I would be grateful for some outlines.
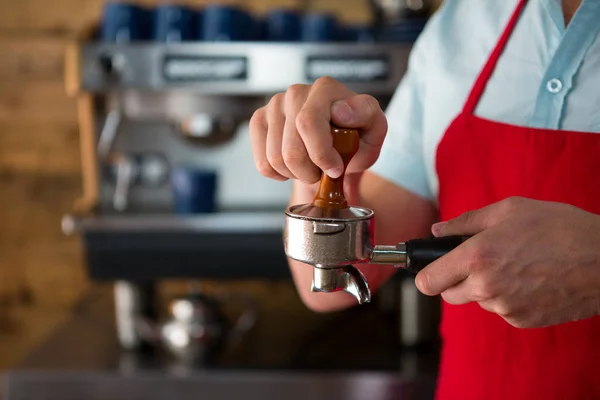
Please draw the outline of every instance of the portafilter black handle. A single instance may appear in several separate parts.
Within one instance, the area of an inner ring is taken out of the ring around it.
[[[421,239],[413,239],[405,242],[406,250],[406,270],[417,273],[430,264],[456,248],[472,236],[450,236],[446,237]]]

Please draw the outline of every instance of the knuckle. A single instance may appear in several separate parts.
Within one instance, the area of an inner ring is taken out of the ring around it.
[[[476,218],[476,212],[474,211],[467,211],[460,216],[459,219],[463,223],[470,226],[470,225],[474,223]]]
[[[502,211],[507,214],[509,214],[513,212],[518,208],[520,207],[523,201],[523,197],[513,196],[507,198],[502,201]]]
[[[281,109],[284,103],[285,99],[285,94],[283,93],[276,93],[270,100],[267,106],[269,114],[277,111]]]
[[[492,305],[489,301],[481,300],[474,299],[481,308],[486,311],[491,313],[495,313],[493,307],[493,303]]]
[[[491,306],[488,310],[496,314],[509,322],[511,321],[522,324],[526,319],[522,313],[518,313],[511,303],[505,298],[501,297],[498,297],[491,301]]]
[[[276,169],[285,166],[285,163],[282,154],[279,152],[276,153],[268,154],[267,159],[272,168]]]
[[[528,322],[523,320],[517,319],[508,318],[504,318],[509,324],[515,328],[522,329],[524,329],[532,327]]]
[[[477,301],[489,301],[494,299],[498,296],[498,291],[496,287],[492,281],[488,279],[484,278],[480,278],[476,283],[473,291],[473,295]]]
[[[470,273],[474,273],[486,271],[493,271],[497,269],[496,267],[501,263],[501,260],[494,249],[489,245],[480,244],[470,247],[467,259],[467,266]]]
[[[315,164],[323,169],[329,169],[329,168],[334,166],[334,162],[332,162],[329,156],[329,154],[323,151],[319,151],[308,155],[314,164]]]
[[[264,128],[265,122],[265,108],[263,107],[254,112],[249,122],[250,132],[255,132],[260,129]]]
[[[528,323],[527,319],[522,316],[517,314],[507,302],[503,301],[498,301],[494,306],[494,312],[515,327],[520,328],[526,327]]]
[[[379,101],[374,97],[370,95],[361,95],[363,98],[368,110],[371,115],[374,115],[380,111],[381,109]]]
[[[476,271],[481,270],[486,263],[488,258],[487,252],[485,248],[481,246],[473,246],[470,252],[470,255],[468,259],[468,266],[470,271]]]
[[[467,211],[450,220],[448,223],[448,227],[470,226],[475,222],[475,218],[476,216],[475,211]]]
[[[278,175],[269,162],[265,159],[261,160],[256,162],[257,171],[263,176],[268,178],[272,178],[278,176]]]
[[[307,158],[306,154],[303,150],[293,147],[283,151],[282,156],[284,161],[287,165],[291,165],[296,166],[304,163]]]
[[[303,131],[304,132],[309,132],[315,129],[317,124],[315,116],[309,112],[305,110],[301,110],[296,117],[296,125],[301,135]]]
[[[319,78],[314,82],[313,86],[315,89],[319,89],[323,87],[329,87],[327,86],[337,85],[339,82],[333,78],[332,78],[328,76],[323,76]]]
[[[285,100],[286,98],[286,102],[298,102],[298,99],[299,100],[304,97],[304,96],[307,91],[308,86],[303,84],[294,84],[287,89]]]

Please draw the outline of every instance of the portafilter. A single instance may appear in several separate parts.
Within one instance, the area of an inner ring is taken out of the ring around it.
[[[284,237],[284,247],[286,255],[290,258],[313,266],[313,278],[311,292],[331,292],[344,291],[354,296],[359,304],[368,303],[371,298],[370,288],[363,274],[353,264],[371,264],[392,265],[416,273],[432,262],[441,257],[461,244],[467,237],[457,236],[438,238],[415,239],[393,245],[375,245],[374,230],[374,211],[367,208],[349,206],[345,198],[343,185],[345,172],[349,162],[359,149],[359,130],[340,128],[332,125],[333,146],[340,154],[344,163],[344,173],[338,178],[332,178],[322,172],[318,192],[312,203],[289,206],[285,212]]]

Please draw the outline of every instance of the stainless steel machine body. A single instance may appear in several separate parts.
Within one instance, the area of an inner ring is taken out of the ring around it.
[[[355,92],[372,94],[385,106],[395,91],[405,71],[412,44],[320,43],[184,43],[162,44],[152,43],[112,44],[90,42],[81,44],[75,66],[78,90],[93,95],[96,103],[95,112],[99,195],[98,206],[103,214],[120,213],[146,214],[171,213],[173,200],[167,177],[171,167],[178,164],[188,164],[216,170],[219,176],[217,194],[219,209],[225,212],[232,209],[279,209],[286,206],[291,188],[290,183],[274,182],[261,176],[254,167],[250,146],[247,123],[254,111],[266,103],[271,96],[297,83],[308,84],[323,76],[334,77]]]

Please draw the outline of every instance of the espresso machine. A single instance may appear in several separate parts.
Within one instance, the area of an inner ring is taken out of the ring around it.
[[[400,393],[408,399],[431,398],[437,365],[437,300],[419,294],[411,274],[403,270],[372,299],[367,283],[351,264],[370,258],[325,260],[317,239],[340,241],[340,220],[316,224],[297,208],[287,208],[292,183],[271,181],[259,175],[253,163],[247,123],[254,112],[274,95],[297,83],[309,84],[323,76],[334,77],[355,92],[373,95],[385,108],[405,73],[417,25],[422,26],[422,18],[407,19],[410,41],[369,29],[368,38],[301,41],[269,41],[257,36],[250,40],[130,40],[103,40],[98,26],[69,47],[66,56],[66,88],[77,99],[83,183],[83,193],[70,214],[63,217],[62,228],[66,235],[78,235],[83,243],[86,270],[92,281],[113,285],[112,314],[93,330],[79,321],[73,321],[14,373],[8,373],[9,393],[25,399],[48,386],[61,387],[63,399],[73,394],[73,379],[39,372],[39,368],[55,368],[50,355],[73,368],[86,370],[78,384],[92,392],[111,386],[120,388],[111,398],[156,397],[167,388],[186,400],[201,391],[213,398],[340,398],[395,398],[392,393]],[[269,305],[270,314],[250,296],[231,292],[217,298],[198,291],[171,299],[165,321],[156,302],[158,282],[169,280],[263,281],[272,282],[291,281],[287,257],[302,261],[315,270],[314,291],[344,291],[353,294],[361,305],[332,316],[309,316],[319,322],[309,329],[308,311],[290,316]],[[371,238],[359,235],[372,224],[368,210],[359,210],[357,230],[352,228],[366,254],[374,249]],[[56,352],[63,344],[74,342],[79,331],[91,341],[74,356]],[[306,333],[300,344],[288,345],[280,332],[286,324]],[[236,303],[241,310],[231,322],[222,311],[222,306]],[[202,209],[190,208],[190,198],[199,195],[188,187],[201,188]],[[380,262],[389,262],[394,245],[379,254]],[[328,232],[319,236],[313,228],[317,225]],[[87,316],[82,319],[98,323],[99,318]],[[381,16],[384,6],[373,2]],[[418,352],[425,345],[425,356]]]

